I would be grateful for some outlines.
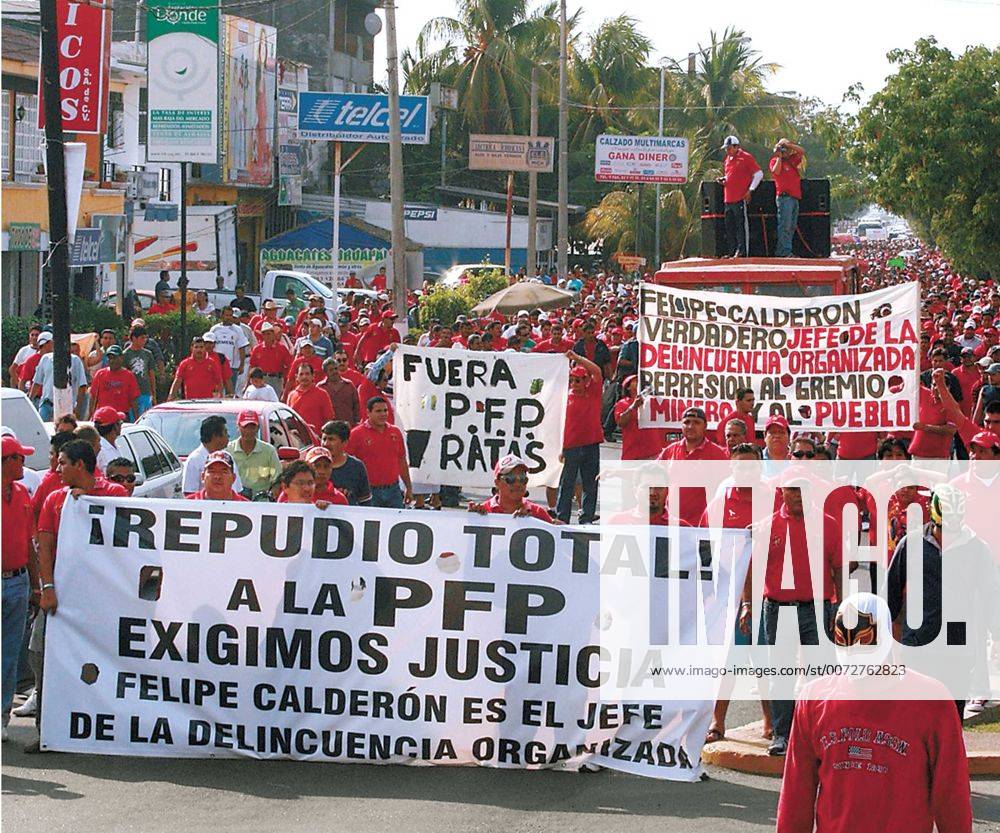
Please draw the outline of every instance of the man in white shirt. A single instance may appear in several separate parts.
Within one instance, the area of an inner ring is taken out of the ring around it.
[[[201,476],[208,457],[212,452],[225,450],[229,442],[228,429],[225,418],[219,415],[212,415],[203,420],[200,429],[200,435],[201,443],[188,456],[185,462],[182,479],[182,488],[185,495],[193,494],[202,488]],[[236,478],[232,489],[238,493],[242,491],[242,484],[237,471]]]
[[[100,436],[100,450],[97,457],[97,465],[103,471],[107,471],[108,463],[117,458],[123,456],[116,445],[117,439],[121,436],[122,425],[126,415],[109,406],[104,406],[97,409],[92,418],[94,425]]]
[[[246,358],[249,341],[241,326],[235,322],[233,307],[223,307],[220,323],[212,327],[210,331],[215,337],[214,351],[223,354],[229,362],[232,374],[231,383],[234,387],[239,376]]]
[[[12,386],[18,386],[18,382],[20,369],[34,354],[38,352],[38,338],[42,330],[41,325],[35,324],[29,330],[28,339],[28,343],[19,349],[9,369],[9,376]]]
[[[53,421],[53,353],[47,353],[41,357],[35,372],[29,394],[29,398],[39,400],[38,410],[43,422]],[[69,384],[75,409],[81,414],[80,401],[88,386],[86,372],[83,362],[77,352],[70,352]]]

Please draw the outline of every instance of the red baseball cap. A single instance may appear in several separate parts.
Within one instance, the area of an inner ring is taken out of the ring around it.
[[[232,456],[228,451],[222,450],[218,450],[209,454],[205,463],[205,469],[207,469],[212,465],[218,463],[224,464],[231,470],[235,472],[235,465]]]
[[[398,318],[397,314],[391,310],[385,310],[380,317],[381,320],[394,320]]]
[[[14,436],[4,436],[2,439],[2,457],[6,457],[14,455],[19,455],[23,457],[27,457],[33,454],[36,448],[22,445]]]
[[[318,446],[312,446],[305,454],[303,458],[306,463],[311,463],[321,458],[324,458],[332,462],[332,456],[329,450],[323,446],[316,445]]]
[[[765,433],[772,427],[777,426],[783,428],[787,433],[789,430],[789,425],[786,418],[778,413],[770,416],[766,421],[764,429]]]
[[[519,456],[511,454],[507,454],[499,459],[494,468],[494,476],[496,477],[510,472],[519,467],[528,468],[528,464]]]
[[[993,432],[984,430],[977,433],[971,440],[969,445],[978,445],[984,448],[1000,449],[1000,436]]]
[[[248,409],[240,412],[237,418],[237,426],[252,425],[260,426],[260,416],[256,411]]]
[[[95,411],[92,420],[96,425],[109,425],[126,420],[127,415],[110,406],[103,406]]]
[[[576,365],[571,369],[570,374],[571,377],[579,377],[590,378],[590,372],[586,368],[579,365]]]

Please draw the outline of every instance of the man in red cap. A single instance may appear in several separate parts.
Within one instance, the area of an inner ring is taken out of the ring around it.
[[[531,517],[551,523],[555,522],[546,508],[526,499],[528,476],[528,465],[523,459],[515,455],[509,454],[500,458],[494,468],[495,492],[491,498],[482,503],[469,502],[468,511],[482,514],[508,514],[517,517]]]
[[[787,461],[790,457],[790,433],[788,423],[785,417],[779,414],[772,414],[765,423],[764,435],[765,447],[762,459],[770,461]]]
[[[281,471],[281,464],[277,452],[274,446],[259,439],[260,415],[256,410],[247,409],[240,412],[237,418],[238,437],[229,443],[226,449],[231,455],[243,487],[253,495],[268,491]]]
[[[208,346],[203,336],[195,336],[191,343],[191,354],[179,363],[167,399],[180,398],[183,387],[183,397],[188,399],[220,397],[224,388],[223,370],[220,362],[208,354]]]
[[[109,406],[100,407],[94,414],[92,418],[96,429],[100,437],[100,450],[97,457],[97,464],[99,469],[106,471],[108,463],[122,454],[116,445],[116,440],[120,437],[123,423],[125,419],[125,414]]]
[[[34,589],[38,587],[37,555],[33,541],[35,524],[30,495],[25,487],[17,481],[23,479],[25,458],[34,453],[34,448],[21,445],[15,437],[5,436],[2,440],[2,583],[2,699],[0,703],[4,741],[17,681],[17,669],[27,618],[29,600]]]
[[[334,418],[333,406],[329,396],[325,391],[315,385],[315,375],[312,365],[303,363],[298,366],[296,373],[296,386],[287,396],[287,404],[298,413],[310,428],[319,436],[324,423]]]
[[[664,430],[657,428],[639,428],[639,413],[645,398],[637,394],[637,375],[631,375],[624,379],[622,386],[624,395],[614,406],[613,413],[615,421],[621,431],[622,441],[621,460],[648,460],[656,458],[663,446]]]
[[[118,345],[113,343],[104,351],[108,364],[96,371],[93,375],[91,384],[89,413],[92,421],[97,410],[107,407],[115,411],[126,413],[135,408],[140,394],[140,388],[132,371],[124,367],[123,349]]]
[[[1000,436],[990,431],[983,431],[979,432],[973,436],[969,444],[970,459],[975,460],[987,460],[991,461],[1000,460]]]
[[[355,359],[359,366],[373,362],[383,350],[393,343],[400,343],[399,333],[394,326],[397,316],[392,310],[385,310],[380,314],[378,322],[371,324],[360,336],[357,343]]]
[[[401,508],[412,499],[412,489],[405,440],[400,430],[388,422],[389,416],[388,404],[383,396],[372,396],[366,403],[367,419],[351,430],[347,452],[361,461],[365,466],[370,483],[372,507]],[[399,479],[403,479],[406,493],[399,491]]]
[[[569,375],[569,391],[566,408],[562,460],[564,464],[557,495],[557,518],[564,523],[569,523],[577,476],[582,480],[583,502],[578,523],[585,524],[597,522],[597,480],[600,464],[600,445],[604,438],[601,414],[603,371],[599,366],[584,356],[568,351],[565,356],[576,363]]]
[[[226,500],[246,502],[247,498],[234,491],[233,487],[236,480],[236,468],[231,454],[225,450],[220,450],[209,453],[201,474],[201,489],[191,494],[186,495],[187,499],[198,500]]]

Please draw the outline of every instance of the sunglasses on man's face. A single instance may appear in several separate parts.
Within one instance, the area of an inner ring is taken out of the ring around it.
[[[126,484],[124,483],[133,484],[136,480],[136,476],[133,474],[126,475],[122,474],[117,474],[108,476],[108,480],[121,484]]]
[[[526,484],[528,480],[527,474],[511,474],[502,475],[501,478],[507,485],[512,486],[518,484]]]
[[[815,457],[815,453],[811,451],[795,451],[792,456],[797,459],[803,459],[801,458],[812,459]]]

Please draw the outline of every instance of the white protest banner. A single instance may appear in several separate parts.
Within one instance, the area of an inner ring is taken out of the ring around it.
[[[910,430],[915,419],[918,389],[919,286],[914,282],[857,295],[806,297],[748,296],[643,284],[640,291],[640,388],[649,392],[639,420],[642,426],[677,426],[686,407],[703,407],[710,425],[732,414],[737,390],[750,387],[756,395],[755,416],[759,431],[770,414],[783,414],[792,429],[847,431]]]
[[[688,139],[681,137],[629,136],[602,134],[597,137],[595,144],[595,180],[599,182],[673,183],[685,183],[688,179]]]
[[[591,528],[553,525],[514,517],[356,508],[203,501],[82,498],[68,500],[62,514],[55,571],[59,608],[47,621],[41,742],[45,750],[164,757],[237,757],[352,762],[578,768],[584,762],[658,778],[694,781],[700,776],[700,754],[713,700],[666,702],[670,683],[662,681],[662,701],[602,703],[599,691],[607,669],[600,650],[599,535]],[[702,593],[705,565],[698,552],[705,530],[657,528],[680,536],[669,559],[686,591]],[[735,596],[706,594],[705,621],[735,620]]]
[[[412,478],[419,482],[489,488],[494,482],[493,467],[499,458],[511,453],[521,457],[529,464],[529,485],[557,486],[561,470],[558,458],[561,454],[568,384],[568,362],[563,355],[536,355],[507,352],[500,353],[401,346],[393,357],[394,407],[398,426],[406,431]]]

